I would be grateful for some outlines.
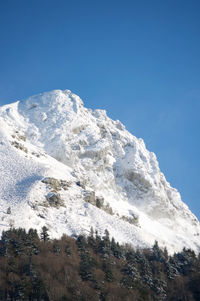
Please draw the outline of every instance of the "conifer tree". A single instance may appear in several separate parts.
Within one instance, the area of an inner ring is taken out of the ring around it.
[[[41,235],[41,239],[45,242],[47,242],[49,239],[48,228],[45,226],[42,227]]]

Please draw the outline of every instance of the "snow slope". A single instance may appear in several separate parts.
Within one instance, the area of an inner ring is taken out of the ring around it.
[[[171,252],[180,250],[185,246],[200,252],[200,223],[183,202],[177,190],[171,187],[160,170],[155,154],[147,150],[142,139],[138,139],[128,132],[119,121],[114,121],[107,117],[106,112],[102,110],[93,111],[84,107],[81,99],[70,91],[55,90],[28,98],[0,108],[0,218],[1,230],[6,229],[10,226],[41,229],[44,224],[48,227],[52,237],[59,237],[64,233],[71,235],[76,235],[82,233],[88,234],[91,226],[103,235],[105,228],[120,242],[133,244],[135,246],[150,247],[157,239],[161,246],[166,246]],[[48,178],[58,179],[57,186],[49,184]],[[60,199],[57,204],[52,196]],[[11,214],[6,213],[10,206]]]

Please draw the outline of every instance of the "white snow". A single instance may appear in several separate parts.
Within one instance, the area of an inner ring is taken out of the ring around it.
[[[200,223],[183,202],[177,190],[171,187],[160,170],[155,154],[147,150],[142,139],[138,139],[128,132],[119,121],[114,121],[108,118],[104,110],[97,110],[93,111],[85,108],[81,99],[70,91],[55,90],[28,98],[0,108],[0,217],[1,231],[10,227],[10,226],[41,229],[44,224],[48,227],[52,237],[59,237],[64,233],[71,235],[76,235],[82,233],[88,234],[92,225],[101,235],[106,228],[120,243],[129,243],[135,246],[150,247],[156,239],[161,246],[167,246],[170,252],[181,250],[185,246],[200,251]],[[62,189],[58,192],[66,205],[58,208],[47,206],[46,197],[51,190],[49,186],[42,182],[41,179],[48,176],[71,183],[67,190]],[[109,204],[115,214],[111,215],[91,204],[84,201],[84,195],[94,191],[97,197],[104,198],[104,204]],[[134,225],[121,218],[130,218],[134,216],[139,217],[139,225]],[[11,206],[11,214],[7,214],[7,208]],[[78,180],[84,184],[77,185]]]

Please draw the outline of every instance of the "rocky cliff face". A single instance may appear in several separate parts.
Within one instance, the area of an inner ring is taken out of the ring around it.
[[[171,251],[180,249],[184,246],[198,250],[200,246],[200,229],[199,222],[183,202],[177,190],[171,187],[160,170],[155,154],[147,150],[142,139],[138,139],[128,132],[119,121],[114,121],[107,117],[106,112],[102,110],[93,111],[84,107],[81,99],[68,90],[64,91],[58,90],[41,94],[29,98],[0,108],[0,159],[2,163],[0,170],[2,181],[0,185],[2,226],[6,228],[10,223],[16,226],[32,227],[40,229],[45,223],[49,228],[52,236],[58,237],[64,233],[75,235],[82,232],[87,234],[91,226],[101,233],[107,228],[112,235],[121,242],[126,242],[141,246],[150,246],[156,238],[162,246],[166,245]],[[6,214],[7,207],[11,207],[11,214]]]

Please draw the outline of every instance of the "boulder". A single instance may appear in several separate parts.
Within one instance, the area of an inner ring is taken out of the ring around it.
[[[58,208],[61,206],[64,206],[64,202],[61,198],[59,193],[54,192],[50,192],[46,197],[47,200],[50,206]]]
[[[85,191],[84,194],[84,198],[83,196],[84,201],[88,202],[95,206],[96,206],[96,202],[95,193],[94,191]]]
[[[56,191],[60,190],[61,189],[61,185],[59,181],[59,180],[56,179],[51,177],[47,177],[43,179],[42,178],[42,182],[46,184],[50,185],[50,187]]]

